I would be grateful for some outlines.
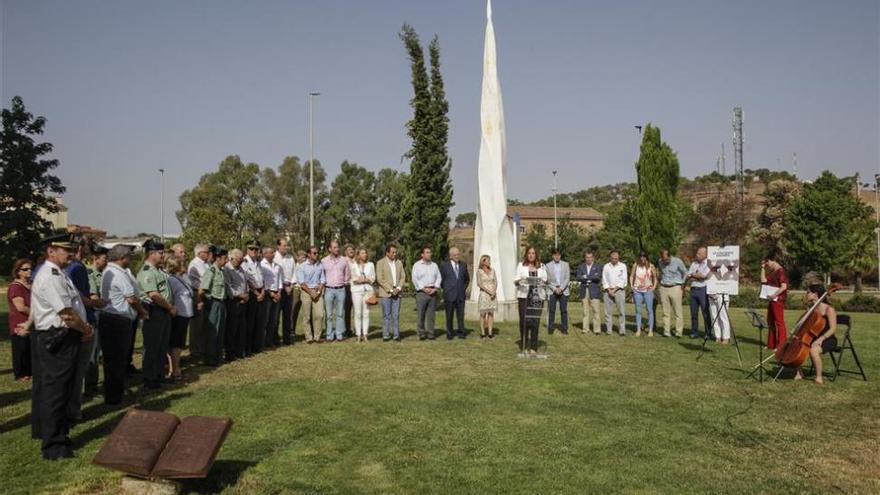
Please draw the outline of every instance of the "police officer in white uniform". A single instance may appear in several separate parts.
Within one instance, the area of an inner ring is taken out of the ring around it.
[[[51,460],[72,457],[68,435],[71,425],[65,411],[74,398],[75,376],[80,345],[92,341],[94,330],[87,322],[85,307],[80,294],[63,270],[70,260],[76,247],[66,234],[45,240],[47,260],[33,282],[31,308],[35,331],[35,352],[38,362],[34,375],[33,397],[42,443],[42,455],[44,459]]]

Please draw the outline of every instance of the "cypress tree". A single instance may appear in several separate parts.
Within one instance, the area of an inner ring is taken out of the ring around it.
[[[675,252],[682,238],[679,217],[680,210],[677,197],[679,182],[679,165],[677,156],[670,146],[661,140],[661,132],[659,128],[648,124],[644,129],[639,158],[636,167],[638,182],[638,195],[635,201],[635,211],[639,235],[639,249],[646,251],[653,258],[658,256],[661,249],[667,248]]]
[[[400,35],[410,59],[412,84],[414,95],[410,103],[414,112],[413,117],[407,124],[408,134],[412,140],[412,147],[404,157],[410,159],[410,172],[407,191],[403,203],[403,237],[408,263],[417,260],[422,245],[430,245],[438,257],[446,254],[448,243],[449,211],[452,205],[452,186],[450,178],[451,162],[448,155],[448,108],[440,66],[440,55],[439,42],[436,35],[429,46],[431,72],[429,77],[425,62],[423,49],[417,33],[410,25],[403,25]]]

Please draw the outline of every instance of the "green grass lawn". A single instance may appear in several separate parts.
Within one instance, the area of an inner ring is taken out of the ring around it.
[[[700,362],[695,359],[701,340],[580,335],[579,308],[571,308],[577,334],[540,336],[550,357],[545,360],[518,360],[516,324],[502,324],[500,338],[421,342],[412,336],[415,317],[413,300],[406,300],[402,317],[408,338],[398,344],[378,340],[379,308],[373,309],[373,342],[292,346],[216,369],[188,368],[189,382],[158,394],[131,396],[129,406],[168,411],[180,416],[199,415],[230,416],[235,423],[208,480],[185,482],[185,491],[196,493],[525,494],[586,493],[880,493],[880,315],[854,314],[854,339],[870,381],[845,377],[823,387],[788,379],[762,385],[744,378],[733,347],[712,346]],[[0,464],[3,493],[117,493],[121,475],[89,464],[91,459],[126,411],[105,409],[96,398],[85,408],[89,420],[72,431],[77,458],[52,464],[39,460],[39,442],[29,439],[29,389],[12,381],[8,339],[0,342]],[[739,308],[731,311],[747,368],[757,361],[756,335]],[[787,321],[793,326],[798,312],[788,312]]]

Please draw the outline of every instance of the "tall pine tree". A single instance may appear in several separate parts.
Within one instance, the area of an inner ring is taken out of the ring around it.
[[[652,258],[658,256],[661,249],[667,248],[674,252],[677,248],[682,238],[679,203],[677,197],[679,182],[679,163],[675,153],[668,144],[662,141],[660,128],[648,124],[644,129],[639,158],[636,167],[638,182],[638,194],[634,207],[638,228],[639,248],[649,253]]]
[[[440,55],[439,42],[436,36],[429,45],[431,72],[429,77],[425,63],[423,49],[418,35],[412,27],[405,23],[400,34],[411,63],[411,75],[414,95],[410,103],[414,112],[413,117],[407,124],[408,134],[412,140],[412,147],[404,157],[410,159],[410,173],[407,192],[402,205],[404,214],[403,235],[408,262],[415,262],[422,245],[430,245],[438,256],[445,256],[448,245],[449,211],[453,205],[452,198],[453,191],[450,177],[451,163],[448,154],[448,108],[440,66]]]

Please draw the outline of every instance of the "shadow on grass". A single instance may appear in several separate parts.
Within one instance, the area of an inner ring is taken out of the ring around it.
[[[113,415],[96,424],[78,433],[72,439],[75,445],[79,447],[83,446],[96,439],[108,436],[128,411],[132,408],[157,411],[163,411],[169,408],[174,401],[191,396],[191,392],[187,393],[177,393],[156,398],[145,402],[135,403],[128,407],[122,408],[100,404],[88,408],[84,413],[91,418],[99,418],[107,414]]]
[[[210,471],[207,478],[201,479],[194,479],[180,480],[182,484],[183,493],[219,493],[223,491],[227,488],[236,485],[244,472],[249,468],[258,464],[254,461],[232,460],[219,460],[215,462]],[[308,487],[303,487],[305,492],[314,492],[314,488]]]
[[[8,407],[16,404],[25,400],[29,400],[31,396],[31,388],[1,393],[0,394],[0,407]]]

